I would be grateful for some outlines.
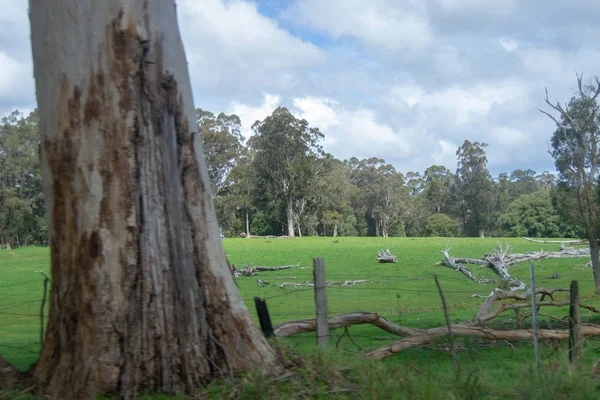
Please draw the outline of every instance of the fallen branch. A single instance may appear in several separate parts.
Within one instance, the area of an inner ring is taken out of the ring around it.
[[[383,263],[397,263],[397,257],[391,254],[391,252],[386,247],[386,250],[379,250],[377,254],[377,258],[378,262]]]
[[[353,281],[349,280],[344,281],[327,281],[326,286],[340,285],[341,286],[353,286],[356,284],[364,283],[368,283],[368,280],[355,280]],[[308,282],[301,283],[283,282],[279,284],[279,288],[292,287],[314,287],[314,282]]]
[[[469,258],[459,258],[450,256],[448,247],[441,252],[444,256],[444,260],[436,264],[448,266],[452,269],[460,272],[475,282],[480,284],[491,283],[492,281],[488,279],[475,277],[464,264],[475,264],[489,267],[494,269],[511,290],[514,291],[526,289],[526,284],[519,280],[511,277],[507,268],[513,266],[519,263],[537,261],[543,259],[547,259],[589,257],[590,253],[589,248],[578,248],[567,247],[562,244],[560,251],[554,252],[544,252],[544,251],[515,254],[510,254],[510,244],[503,248],[499,243],[498,246],[488,253],[483,255],[481,260]]]
[[[375,326],[389,333],[400,336],[405,336],[418,335],[422,334],[424,330],[405,327],[393,323],[373,312],[360,312],[331,317],[328,321],[329,331],[349,326],[368,324]],[[274,327],[274,332],[277,337],[286,337],[302,333],[316,332],[316,322],[314,318],[312,319],[307,319],[291,321],[280,324]]]
[[[291,237],[286,235],[279,236],[271,235],[266,235],[262,236],[256,235],[249,235],[247,236],[244,234],[241,235],[246,238],[259,239],[295,239],[295,237]]]
[[[435,338],[449,335],[448,327],[441,327],[428,330],[422,335],[408,337],[391,344],[376,349],[370,352],[365,354],[365,357],[377,360],[385,358],[411,348],[421,346],[430,342]],[[455,324],[452,328],[452,332],[454,336],[463,336],[475,337],[492,340],[507,340],[511,341],[526,340],[531,340],[534,334],[529,330],[513,330],[509,331],[495,330],[483,327],[466,327]],[[569,336],[569,330],[538,330],[538,337],[542,340],[567,340]],[[582,326],[581,331],[583,336],[600,336],[600,326]]]
[[[234,277],[237,278],[241,276],[255,276],[259,272],[274,271],[278,271],[288,269],[297,268],[299,265],[299,263],[295,265],[279,266],[274,267],[258,266],[253,267],[249,264],[240,269],[238,269],[236,265],[232,264],[230,267],[231,272]]]
[[[522,281],[512,278],[508,272],[507,268],[509,262],[512,262],[510,255],[510,245],[506,245],[504,249],[498,242],[498,246],[489,253],[484,255],[483,258],[501,277],[503,282],[507,284],[511,291],[522,290],[526,288],[526,285]]]
[[[469,269],[459,263],[458,260],[452,257],[448,254],[449,249],[447,248],[441,252],[444,256],[445,260],[440,263],[445,265],[461,273],[466,276],[473,281],[479,284],[487,284],[491,282],[490,280],[482,277],[478,278],[469,271]],[[481,264],[485,263],[485,261],[481,261]],[[476,264],[472,262],[471,264]]]
[[[521,237],[524,239],[535,243],[552,244],[567,244],[584,245],[588,245],[590,241],[586,240],[584,240],[578,239],[579,240],[558,241],[537,240],[531,238],[525,237]]]
[[[437,337],[453,334],[455,336],[470,336],[490,340],[530,340],[534,334],[529,330],[523,329],[508,331],[488,329],[484,324],[506,311],[533,307],[529,301],[531,294],[497,291],[488,297],[473,319],[459,324],[453,324],[425,330],[398,325],[372,312],[363,312],[341,315],[328,319],[328,326],[330,330],[356,325],[371,324],[391,334],[406,337],[399,341],[376,349],[366,354],[368,358],[379,359],[387,357],[407,349],[428,344]],[[305,319],[286,322],[278,325],[274,328],[275,336],[284,337],[316,331],[316,319]],[[560,307],[569,305],[571,301],[554,301],[554,293],[569,291],[569,289],[555,288],[556,289],[537,288],[535,293],[551,299],[551,301],[541,301],[535,304],[539,307],[551,306]],[[569,336],[568,330],[541,330],[537,332],[541,340],[567,340]],[[582,335],[587,336],[600,336],[600,325],[587,324],[582,326]],[[584,304],[578,305],[595,313],[600,313],[600,309]],[[524,303],[507,303],[506,300],[525,301]],[[494,307],[496,302],[500,302],[498,306]]]
[[[277,271],[281,270],[297,268],[299,265],[299,263],[295,265],[280,266],[270,267],[262,266],[258,266],[252,267],[257,271]]]

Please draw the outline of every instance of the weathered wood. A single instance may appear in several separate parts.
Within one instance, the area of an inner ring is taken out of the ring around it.
[[[379,250],[377,254],[377,259],[379,263],[397,263],[397,257],[395,256],[386,248],[386,250]]]
[[[255,304],[262,332],[264,333],[266,337],[270,337],[274,336],[274,332],[270,316],[267,307],[266,300],[263,300],[258,297],[254,297]]]
[[[434,275],[435,282],[437,286],[440,296],[442,303],[445,318],[447,325],[449,336],[450,337],[451,351],[453,369],[456,369],[456,358],[455,341],[452,332],[451,322],[444,294],[440,283],[437,275]]]
[[[327,348],[329,343],[329,333],[327,313],[326,285],[325,276],[325,264],[323,258],[314,258],[313,261],[314,268],[313,270],[315,294],[316,318],[317,345],[322,348]]]
[[[357,284],[366,283],[370,282],[367,280],[347,280],[345,281],[326,281],[325,286],[332,286],[336,285],[343,286],[353,286]],[[314,282],[295,283],[287,282],[283,282],[279,284],[279,288],[292,287],[314,287]]]
[[[576,240],[558,241],[538,240],[526,237],[521,237],[524,239],[535,243],[552,244],[567,244],[584,245],[588,245],[590,241],[586,240],[582,240],[580,239]]]
[[[540,363],[540,351],[539,344],[538,327],[537,314],[538,310],[536,306],[536,302],[537,300],[536,296],[535,279],[535,269],[533,264],[530,264],[531,291],[532,319],[533,339],[534,345],[535,359],[536,365],[539,369]]]
[[[582,342],[583,344],[581,333],[581,317],[579,303],[579,290],[577,280],[572,280],[570,288],[570,307],[569,330],[569,360],[572,367],[577,367],[582,354]]]
[[[487,298],[474,318],[459,324],[435,328],[427,330],[417,329],[398,325],[389,321],[375,313],[364,312],[341,315],[328,319],[328,328],[331,330],[355,325],[370,324],[394,335],[409,336],[405,339],[374,350],[368,354],[369,357],[382,358],[392,355],[409,348],[427,344],[437,337],[447,335],[451,332],[457,336],[473,336],[493,340],[530,340],[534,337],[532,330],[501,331],[487,329],[484,324],[506,311],[513,310],[518,311],[522,308],[532,308],[532,302],[520,303],[509,303],[502,300],[510,299],[520,301],[527,301],[531,295],[526,293],[504,292],[497,292]],[[274,328],[275,336],[284,337],[302,333],[315,332],[317,324],[316,319],[307,319],[286,322],[278,325]],[[542,330],[537,332],[541,339],[567,340],[570,332],[558,330]],[[582,334],[588,336],[600,336],[600,326],[591,324],[582,326]],[[555,289],[537,288],[534,294],[542,294],[552,299],[555,293],[570,290],[559,288]],[[571,303],[551,301],[535,302],[538,307],[550,306],[563,307]],[[587,309],[595,313],[600,313],[595,307],[579,303],[577,307]],[[500,304],[494,308],[494,303]]]
[[[444,260],[436,264],[439,265],[445,265],[457,271],[462,273],[470,279],[478,283],[489,283],[492,281],[482,278],[476,278],[463,264],[476,264],[485,265],[495,270],[502,279],[509,286],[512,291],[522,290],[527,287],[522,281],[512,278],[508,271],[508,267],[524,262],[528,262],[545,259],[568,258],[587,257],[590,253],[589,249],[580,249],[565,247],[561,244],[561,250],[557,252],[546,252],[542,251],[519,254],[510,254],[510,244],[503,248],[499,243],[496,248],[484,255],[481,260],[466,258],[451,257],[448,253],[450,249],[447,248],[441,252],[444,256]]]
[[[271,267],[261,266],[257,266],[253,267],[255,270],[260,272],[263,271],[276,271],[296,268],[300,265],[298,264],[294,265],[280,266]]]
[[[190,82],[173,0],[67,0],[61,1],[31,0],[29,12],[40,131],[41,172],[46,203],[51,261],[51,286],[48,323],[34,378],[48,398],[95,398],[98,393],[116,393],[123,398],[133,398],[137,392],[193,393],[196,387],[216,377],[250,370],[279,371],[282,364],[273,348],[255,326],[237,290],[225,259],[197,126]]]
[[[359,313],[354,313],[337,316],[328,319],[328,329],[331,330],[342,328],[347,326],[369,324],[377,327],[392,334],[400,336],[406,336],[422,334],[424,330],[412,328],[404,327],[393,323],[373,312],[361,312]],[[274,331],[276,336],[281,337],[287,337],[302,333],[316,332],[316,319],[304,319],[302,320],[289,321],[275,326]]]
[[[448,253],[449,249],[446,249],[441,252],[444,256],[444,260],[442,264],[447,266],[456,271],[460,272],[471,280],[477,283],[481,284],[485,284],[490,283],[490,280],[483,278],[478,278],[474,275],[473,275],[469,269],[459,263],[458,260],[452,257]],[[482,261],[480,264],[486,263],[486,261]],[[468,262],[471,264],[476,264],[473,262]]]
[[[367,353],[364,356],[371,359],[382,359],[401,352],[408,349],[424,345],[434,340],[435,338],[448,335],[447,327],[441,327],[428,330],[420,335],[411,336],[388,345],[378,348]],[[511,330],[507,331],[490,329],[486,327],[469,327],[453,325],[453,335],[460,337],[474,337],[491,340],[507,340],[511,341],[532,340],[533,334],[531,330]],[[538,337],[542,340],[567,340],[570,333],[566,330],[545,330],[543,329],[538,331]],[[600,336],[600,326],[587,325],[582,327],[582,335],[587,336]]]

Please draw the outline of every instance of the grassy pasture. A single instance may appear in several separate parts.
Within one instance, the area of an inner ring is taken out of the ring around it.
[[[434,266],[449,240],[445,238],[305,238],[301,239],[224,239],[224,246],[230,262],[239,266],[246,264],[269,266],[296,264],[311,266],[313,257],[325,257],[327,281],[368,279],[370,283],[347,287],[331,287],[327,292],[330,316],[357,311],[374,311],[397,323],[418,328],[426,328],[443,325],[444,318],[433,275],[438,274],[445,293],[452,321],[459,322],[473,317],[483,300],[471,296],[476,293],[487,296],[495,285],[477,285],[462,275],[442,266]],[[556,373],[564,388],[572,384],[561,369],[567,357],[566,345],[544,345],[542,349],[543,364],[551,370],[546,374],[523,381],[524,374],[531,374],[532,348],[529,343],[514,344],[496,343],[493,347],[475,340],[459,340],[459,364],[463,372],[460,379],[453,374],[444,339],[427,348],[411,350],[368,367],[357,378],[368,392],[360,395],[369,398],[378,398],[392,390],[398,391],[398,398],[440,398],[441,393],[449,398],[493,398],[484,395],[472,397],[474,389],[522,398],[517,391],[511,391],[518,380],[520,387],[531,387],[522,394],[535,393],[535,384],[545,387],[540,393],[559,393],[562,389],[554,388],[548,383]],[[37,271],[49,270],[49,249],[33,247],[0,252],[0,353],[9,361],[24,369],[35,361],[39,347],[39,317],[43,278]],[[241,277],[237,281],[247,306],[254,316],[253,296],[266,297],[273,324],[299,318],[314,317],[314,295],[312,289],[278,288],[280,282],[304,282],[312,280],[312,268],[263,272],[257,277]],[[600,307],[600,297],[593,294],[592,270],[582,269],[585,259],[545,260],[536,263],[536,282],[539,287],[568,287],[571,280],[578,279],[583,302]],[[362,352],[360,348],[375,348],[396,339],[390,335],[371,326],[358,326],[349,328],[356,345],[344,337],[336,349],[335,343],[343,330],[332,332],[331,341],[335,354],[328,360],[321,360],[320,355],[309,356],[310,362],[352,364],[361,363],[354,354]],[[503,239],[456,238],[450,243],[451,255],[478,258],[498,243],[511,244],[514,252],[559,250],[557,245],[532,243],[521,239]],[[284,344],[305,354],[314,353],[315,339],[313,333],[279,340]],[[587,341],[583,363],[588,371],[600,355],[600,340]],[[376,250],[387,247],[399,258],[398,264],[377,264]],[[511,275],[529,283],[529,265],[518,265],[510,269]],[[596,384],[581,380],[576,385],[584,394],[596,390]],[[261,381],[249,378],[241,383],[249,395]],[[474,266],[470,269],[476,274],[494,278],[494,271]],[[514,328],[514,314],[506,316],[495,324]],[[561,318],[568,314],[568,307],[542,311]],[[231,388],[226,385],[207,388],[214,395]],[[257,278],[270,280],[269,286],[260,287],[255,283]],[[555,326],[555,322],[546,318],[541,324]],[[560,279],[548,279],[555,272],[560,272]],[[319,386],[317,377],[307,375],[306,379],[316,379],[315,385]],[[583,310],[582,317],[590,318],[590,312]],[[556,300],[567,299],[567,293],[560,295]],[[433,380],[439,384],[434,387],[427,383]],[[567,395],[573,398],[590,398]],[[286,390],[296,390],[292,385]]]

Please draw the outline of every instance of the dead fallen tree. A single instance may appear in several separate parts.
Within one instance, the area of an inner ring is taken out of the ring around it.
[[[245,238],[260,239],[295,239],[295,237],[291,237],[286,235],[279,236],[271,235],[266,235],[262,236],[256,235],[247,235],[244,233],[242,233],[241,236]]]
[[[411,336],[386,346],[381,347],[365,354],[365,357],[377,360],[385,358],[411,348],[424,345],[439,337],[448,335],[448,328],[445,326],[428,330],[424,334],[416,336]],[[531,340],[533,337],[533,332],[529,330],[513,330],[509,331],[497,330],[481,327],[465,327],[454,325],[452,328],[452,335],[462,337],[474,337],[491,340],[506,340],[510,341]],[[568,340],[569,336],[568,330],[551,330],[539,329],[538,334],[539,340],[555,340],[559,341]],[[585,325],[581,326],[582,336],[600,336],[600,326],[594,325]]]
[[[336,285],[343,286],[353,286],[357,284],[366,283],[370,282],[367,280],[346,280],[344,281],[326,281],[326,286],[332,286]],[[294,287],[292,288],[303,287],[314,287],[314,282],[308,282],[300,283],[283,282],[279,284],[279,288]]]
[[[580,239],[574,240],[561,241],[543,240],[538,240],[527,237],[521,237],[524,239],[535,243],[552,244],[563,244],[584,245],[589,245],[589,241]]]
[[[359,312],[332,317],[328,320],[329,330],[337,329],[354,325],[360,325],[369,324],[377,327],[389,333],[400,336],[420,335],[424,333],[424,330],[404,327],[391,322],[375,313],[371,312]],[[302,333],[316,332],[316,319],[303,319],[283,323],[274,327],[274,332],[277,337],[286,337]]]
[[[463,258],[453,257],[449,255],[449,247],[441,252],[444,256],[444,260],[435,265],[444,265],[463,274],[473,281],[482,284],[491,283],[492,280],[473,275],[466,265],[479,265],[488,267],[494,270],[500,277],[503,282],[513,291],[526,289],[526,285],[521,281],[510,276],[507,268],[523,262],[529,262],[547,259],[589,257],[590,253],[589,248],[579,248],[568,247],[561,243],[561,250],[554,252],[545,252],[542,250],[538,252],[517,253],[512,254],[510,245],[503,246],[499,244],[488,253],[483,255],[481,259]]]
[[[511,341],[530,340],[533,336],[532,331],[523,329],[513,330],[499,330],[486,327],[486,323],[507,311],[531,308],[530,294],[497,291],[486,299],[473,319],[457,324],[449,325],[453,336],[474,337],[490,340],[506,340]],[[328,321],[328,326],[330,330],[352,326],[369,324],[377,327],[391,334],[404,337],[400,340],[365,353],[365,358],[380,359],[388,357],[410,348],[426,345],[438,337],[448,336],[450,331],[448,325],[425,330],[398,325],[372,312],[359,312],[332,317]],[[303,319],[280,324],[274,327],[275,336],[286,337],[302,333],[314,332],[316,328],[316,319]],[[535,293],[551,300],[536,302],[537,307],[563,307],[569,305],[570,301],[556,301],[553,296],[559,292],[568,292],[568,289],[555,289],[537,288]],[[543,330],[538,330],[539,339],[544,340],[567,340],[569,336],[568,330]],[[583,336],[600,336],[600,325],[582,324],[581,329]],[[592,306],[579,303],[580,307],[595,313],[600,313],[598,309]]]
[[[386,248],[386,250],[379,250],[377,254],[377,259],[379,263],[397,263],[397,257],[395,256]]]
[[[485,264],[485,261],[481,260],[467,259],[457,259],[452,257],[448,254],[449,248],[447,248],[441,252],[444,256],[445,260],[441,263],[459,272],[460,272],[471,280],[475,282],[480,284],[484,284],[491,283],[491,280],[481,277],[477,277],[471,273],[469,269],[461,264]]]
[[[273,271],[277,271],[296,268],[299,266],[299,263],[295,265],[279,266],[272,267],[260,266],[253,266],[247,265],[242,268],[238,269],[236,265],[232,264],[230,268],[232,275],[236,278],[242,276],[254,276],[258,274],[258,272]]]

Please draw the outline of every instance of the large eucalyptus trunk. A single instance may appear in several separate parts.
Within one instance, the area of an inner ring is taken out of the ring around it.
[[[130,398],[139,391],[190,392],[207,379],[262,367],[267,373],[279,370],[280,363],[275,351],[255,327],[239,295],[227,265],[221,241],[197,127],[188,72],[173,2],[165,0],[30,0],[31,31],[41,136],[41,166],[48,216],[51,253],[52,288],[49,320],[43,347],[33,375],[49,397],[64,399],[93,397],[96,393],[111,392]]]

